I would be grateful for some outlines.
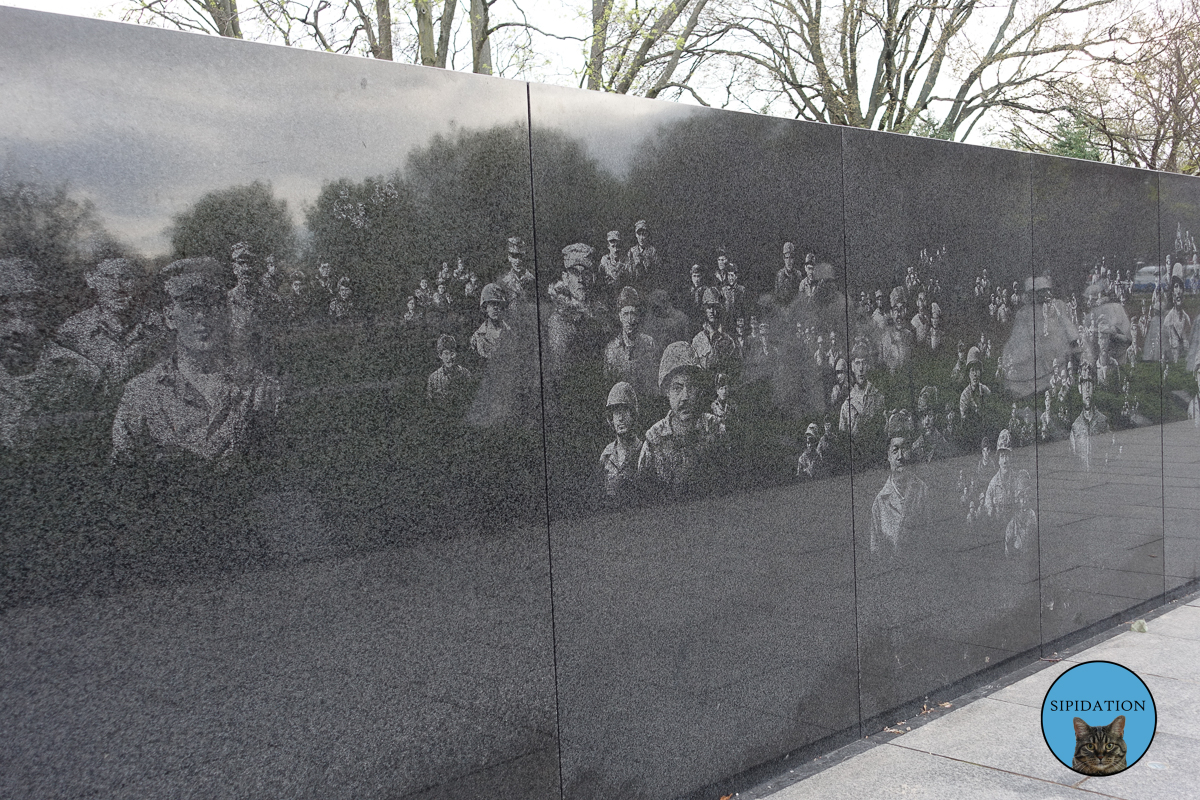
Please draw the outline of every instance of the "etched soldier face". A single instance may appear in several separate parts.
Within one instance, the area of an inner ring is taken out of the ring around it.
[[[297,296],[301,294],[303,286],[301,279],[294,279],[291,284],[292,293]]]
[[[794,267],[794,262],[795,260],[794,253],[790,252],[785,252],[783,256],[784,264],[784,268],[790,270]]]
[[[230,320],[228,307],[220,288],[203,282],[176,297],[163,313],[167,327],[175,331],[177,349],[185,353],[205,354],[217,351],[225,345],[229,330]]]
[[[343,284],[338,286],[338,294],[340,299],[344,300],[348,300],[352,293],[350,286],[346,284]]]
[[[716,395],[721,401],[725,401],[727,397],[728,393],[728,387],[725,385],[720,385],[716,387]]]
[[[45,340],[45,333],[38,321],[38,308],[33,299],[25,296],[0,298],[0,366],[11,375],[18,376],[31,373],[35,368]]]
[[[627,336],[631,337],[636,333],[640,322],[640,315],[638,309],[633,306],[625,306],[620,310],[619,315],[623,333]]]
[[[515,253],[510,251],[507,255],[508,261],[512,270],[519,274],[523,271],[523,261],[519,253]]]
[[[718,269],[723,272],[726,270],[728,263],[728,259],[726,255],[723,254],[718,256],[717,261]]]
[[[737,273],[733,271],[727,272],[727,284],[730,286],[737,286]]]
[[[711,325],[715,325],[719,322],[720,307],[714,304],[709,304],[704,307],[704,313],[706,321]]]
[[[770,330],[769,322],[764,321],[758,324],[758,336],[762,339],[766,339]],[[752,331],[754,323],[752,318]]]
[[[331,271],[331,266],[327,263],[323,263],[318,266],[318,271],[321,278],[326,279],[330,277]]]
[[[485,314],[488,320],[495,323],[500,321],[502,314],[502,304],[495,301],[489,301],[485,303]]]
[[[928,410],[921,415],[920,422],[922,431],[927,434],[931,434],[934,432],[935,418],[934,411]]]
[[[671,410],[682,422],[688,423],[694,419],[699,400],[700,394],[698,377],[694,371],[685,369],[679,369],[670,378],[667,385],[667,394]]]
[[[610,418],[613,429],[616,435],[620,437],[626,436],[632,431],[634,420],[633,410],[627,405],[615,405],[610,408]]]
[[[128,310],[132,303],[132,295],[134,288],[134,282],[132,276],[124,269],[112,269],[92,274],[88,278],[88,284],[96,293],[99,306],[105,311],[114,314],[120,314]]]
[[[907,450],[907,439],[904,437],[893,437],[889,440],[888,451],[888,459],[889,467],[892,472],[898,472],[902,471],[906,460]]]
[[[917,299],[917,312],[924,314],[927,310],[927,297],[925,292],[919,292]]]
[[[735,329],[739,336],[744,335],[745,320],[741,317],[738,317],[735,323]]]
[[[639,229],[635,234],[639,246],[643,247],[647,246],[649,236],[647,230],[643,229]]]
[[[699,287],[701,283],[701,275],[694,273],[691,276],[691,280],[693,287]]]
[[[428,279],[422,278],[419,283],[420,290],[427,291],[429,288],[429,283]]]
[[[997,458],[1000,474],[1007,474],[1008,469],[1011,459],[1011,452],[1008,450],[997,450]]]
[[[442,364],[446,367],[450,367],[454,365],[457,355],[456,351],[448,348],[443,348],[438,354]]]
[[[978,389],[980,381],[981,370],[978,364],[972,364],[968,372],[970,386],[973,390]]]
[[[619,243],[619,240],[614,239],[610,239],[607,241],[610,253],[615,255],[617,251]]]
[[[866,382],[867,364],[866,359],[861,356],[856,356],[851,363],[851,367],[854,380],[856,384],[861,385]]]
[[[1090,410],[1092,406],[1093,386],[1091,380],[1087,380],[1080,382],[1079,387],[1082,402],[1085,409]]]

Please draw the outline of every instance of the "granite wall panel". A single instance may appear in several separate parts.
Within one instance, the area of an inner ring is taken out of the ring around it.
[[[839,424],[852,446],[863,721],[893,722],[894,710],[1037,647],[1037,601],[1037,519],[1033,509],[1035,468],[1029,363],[1019,355],[1032,327],[1021,305],[1029,279],[1030,157],[999,150],[963,147],[934,140],[844,131],[848,282],[851,302],[849,363],[853,385]]]
[[[0,624],[0,794],[7,796],[557,797],[558,777],[536,314],[532,304],[501,303],[499,324],[485,325],[487,286],[507,272],[505,239],[532,236],[526,89],[518,83],[1,8],[0,231],[4,317],[0,430],[3,549]]]
[[[857,725],[853,583],[847,472],[825,457],[834,356],[844,340],[839,133],[831,128],[534,86],[531,91],[535,207],[546,383],[548,471],[564,792],[566,798],[683,796]]]
[[[1154,269],[1158,247],[1158,175],[1075,160],[1036,157],[1034,166],[1033,211],[1034,267],[1039,279],[1034,340],[1038,394],[1042,401],[1038,450],[1038,504],[1042,527],[1041,551],[1042,641],[1049,642],[1107,620],[1163,592],[1163,537],[1160,343],[1159,295],[1145,279]]]
[[[1195,322],[1200,305],[1195,298],[1200,292],[1200,273],[1195,236],[1200,229],[1200,182],[1180,175],[1159,174],[1159,237],[1158,282],[1171,297],[1162,299],[1166,307],[1161,321],[1164,351],[1162,415],[1164,518],[1164,562],[1166,591],[1176,590],[1200,577],[1200,526],[1196,510],[1200,507],[1200,471],[1196,470],[1200,451],[1200,408],[1197,366],[1200,359],[1199,331]]]

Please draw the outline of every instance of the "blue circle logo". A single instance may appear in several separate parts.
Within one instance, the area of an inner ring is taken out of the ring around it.
[[[1116,775],[1136,763],[1149,748],[1156,730],[1157,717],[1154,701],[1146,685],[1135,673],[1121,665],[1105,661],[1093,661],[1076,665],[1059,676],[1047,693],[1042,706],[1042,731],[1047,745],[1059,761],[1076,772],[1091,776]]]

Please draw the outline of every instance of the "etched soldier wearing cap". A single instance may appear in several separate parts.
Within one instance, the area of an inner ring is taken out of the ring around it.
[[[251,365],[236,362],[231,351],[230,311],[224,289],[224,268],[212,258],[192,258],[173,262],[164,269],[164,288],[170,300],[164,311],[164,321],[175,337],[173,353],[167,359],[127,383],[112,428],[113,460],[139,462],[144,458],[173,453],[187,453],[207,461],[227,457],[265,444],[266,424],[278,414],[279,384]]]
[[[24,448],[30,446],[36,437],[43,415],[60,411],[78,410],[88,406],[101,376],[100,368],[78,353],[50,341],[45,321],[46,292],[35,277],[33,263],[21,258],[0,259],[0,448]]]
[[[1012,438],[1009,429],[1004,429],[999,432],[996,444],[997,471],[990,480],[985,493],[983,507],[988,517],[1006,524],[1016,509],[1016,472],[1011,468],[1012,450]]]
[[[628,252],[626,258],[629,282],[636,286],[640,285],[644,286],[661,274],[662,260],[655,246],[650,243],[651,233],[647,221],[643,219],[636,222],[635,227],[635,237],[637,242]]]
[[[96,304],[70,317],[59,327],[56,338],[61,344],[85,357],[98,368],[106,385],[110,388],[118,387],[134,374],[147,366],[146,359],[154,355],[153,350],[162,334],[161,320],[137,306],[134,294],[137,280],[133,264],[124,258],[104,260],[85,274],[86,283],[96,295]]]
[[[858,340],[852,349],[850,364],[852,376],[852,382],[847,399],[842,405],[839,415],[839,430],[844,433],[858,434],[865,423],[869,423],[879,418],[883,411],[884,400],[882,395],[867,378],[869,366],[869,347],[864,341]]]
[[[1094,406],[1093,397],[1095,375],[1093,366],[1087,362],[1080,366],[1078,386],[1083,408],[1072,424],[1070,436],[1072,450],[1083,462],[1086,470],[1090,470],[1094,464],[1100,463],[1100,456],[1104,455],[1105,439],[1110,432],[1107,416]]]
[[[917,411],[917,421],[919,428],[919,434],[912,447],[911,460],[915,463],[927,463],[950,456],[954,450],[945,436],[937,427],[937,423],[940,410],[939,395],[936,386],[927,386],[922,389],[918,398]]]
[[[885,428],[889,476],[873,502],[870,535],[870,552],[895,553],[901,540],[921,535],[928,530],[930,517],[927,485],[909,466],[909,448],[913,433],[912,419],[908,412],[902,410],[893,413],[888,419]]]
[[[497,281],[508,294],[512,301],[527,300],[533,300],[535,291],[535,275],[525,266],[526,248],[523,238],[513,236],[507,240],[507,256],[509,268]]]
[[[608,232],[606,239],[608,248],[608,252],[600,259],[600,272],[608,286],[618,286],[632,278],[625,256],[619,252],[620,242],[620,231],[613,230]]]
[[[428,376],[426,384],[426,398],[433,407],[444,410],[460,408],[470,399],[472,384],[472,376],[469,370],[457,363],[458,351],[457,341],[453,335],[443,334],[436,339],[435,350],[442,365]]]
[[[717,370],[726,370],[733,363],[736,346],[732,338],[722,330],[721,323],[724,307],[717,291],[710,287],[705,289],[702,298],[704,321],[702,328],[693,339],[692,346],[701,366],[706,369]]]
[[[783,259],[784,265],[776,274],[774,295],[777,303],[781,306],[790,305],[796,298],[803,276],[800,270],[795,265],[795,245],[791,242],[785,242],[783,246]]]
[[[583,243],[575,243],[562,249],[564,263],[562,276],[548,287],[551,308],[546,327],[547,340],[546,345],[547,357],[551,371],[556,375],[561,375],[582,323],[593,315],[593,310],[589,295],[589,277],[593,264],[592,255],[595,249]]]
[[[638,462],[644,443],[635,428],[639,412],[637,392],[628,382],[618,382],[610,389],[606,403],[606,418],[616,438],[606,446],[601,455],[600,462],[604,495],[615,500],[628,495],[634,487],[638,468]]]
[[[667,396],[670,406],[669,413],[647,431],[638,462],[638,474],[677,491],[700,486],[713,477],[721,464],[724,445],[724,435],[716,418],[703,410],[703,368],[691,346],[685,342],[675,342],[665,348],[659,367],[659,387]]]
[[[816,295],[820,284],[821,278],[817,271],[817,263],[815,254],[810,252],[805,254],[803,267],[804,271],[804,276],[798,284],[797,295],[802,298],[811,299]]]
[[[959,401],[959,412],[962,423],[962,429],[974,438],[973,434],[978,430],[982,422],[986,400],[991,394],[990,388],[981,382],[982,362],[979,346],[973,346],[968,350],[965,365],[969,382],[961,393]]]
[[[604,352],[604,363],[606,372],[610,378],[630,383],[643,397],[653,392],[656,382],[656,371],[658,364],[658,350],[652,337],[640,331],[642,308],[640,293],[632,287],[626,286],[620,291],[617,301],[618,313],[621,331],[607,345]]]
[[[480,306],[486,318],[471,336],[470,343],[481,359],[489,359],[501,341],[511,330],[510,326],[503,316],[508,304],[508,295],[498,284],[490,283],[483,288],[480,299]]]
[[[254,278],[254,266],[255,256],[248,243],[238,242],[232,246],[231,257],[232,272],[235,278],[235,286],[227,292],[227,301],[229,305],[231,318],[231,334],[235,342],[245,343],[255,331],[261,312],[259,305],[259,284]]]

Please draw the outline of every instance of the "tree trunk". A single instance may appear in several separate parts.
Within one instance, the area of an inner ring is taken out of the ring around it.
[[[419,53],[420,63],[425,66],[437,66],[437,55],[434,42],[432,12],[429,0],[414,0],[417,22]]]
[[[242,35],[236,0],[205,0],[205,6],[217,27],[220,35],[225,37],[242,39]]]
[[[445,0],[441,20],[435,67],[446,68],[448,56],[453,30],[453,24],[456,13],[457,0]]]
[[[375,0],[378,35],[378,45],[376,58],[393,61],[392,33],[392,19],[390,7],[390,0]]]
[[[489,6],[487,0],[471,0],[471,34],[473,54],[473,72],[480,74],[492,74],[493,69],[489,33]]]
[[[593,0],[592,9],[592,21],[593,29],[587,71],[586,88],[590,90],[602,90],[602,75],[604,63],[604,55],[607,44],[607,32],[612,0]]]

